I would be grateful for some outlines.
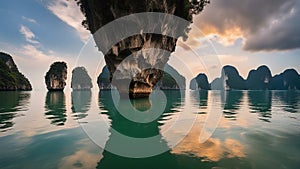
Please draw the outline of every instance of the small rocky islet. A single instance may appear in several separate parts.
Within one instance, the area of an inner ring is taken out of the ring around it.
[[[48,90],[51,91],[63,91],[66,85],[67,75],[67,64],[64,62],[54,62],[50,67],[49,71],[46,73],[45,78],[45,82]]]
[[[77,67],[73,69],[72,73],[71,88],[74,90],[89,90],[94,87],[93,86],[91,77],[89,76],[87,71],[86,68],[82,67]]]

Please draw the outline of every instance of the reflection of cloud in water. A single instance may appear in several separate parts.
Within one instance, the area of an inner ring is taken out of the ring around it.
[[[85,168],[83,169],[90,168],[96,168],[97,164],[99,160],[99,154],[94,154],[89,152],[85,150],[80,150],[71,155],[63,158],[62,162],[61,163],[59,168],[62,169],[67,169],[74,168],[72,169],[79,168]]]
[[[219,139],[215,138],[211,138],[209,139],[204,143],[199,143],[199,139],[200,127],[199,125],[195,125],[190,132],[183,140],[182,142],[175,147],[172,151],[172,153],[179,154],[191,154],[195,156],[204,158],[205,160],[212,161],[218,161],[224,158],[233,158],[237,157],[240,158],[245,157],[245,147],[238,141],[234,139],[228,138],[223,141]]]
[[[79,138],[75,141],[73,146],[78,148],[76,150],[72,151],[72,154],[70,153],[62,158],[59,159],[61,159],[58,165],[58,169],[72,169],[81,168],[83,169],[96,168],[97,165],[99,161],[99,159],[102,159],[102,151],[99,147],[92,143],[90,139],[88,138]]]

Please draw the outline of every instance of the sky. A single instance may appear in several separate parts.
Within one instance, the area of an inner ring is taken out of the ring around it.
[[[236,67],[242,76],[246,78],[250,70],[262,65],[266,65],[270,68],[273,75],[278,74],[289,68],[293,68],[300,72],[300,21],[300,0],[211,0],[210,4],[206,6],[203,12],[194,17],[191,31],[187,41],[179,40],[176,50],[172,55],[169,63],[184,75],[183,63],[192,72],[193,77],[200,73],[206,73],[210,81],[219,76],[221,67],[225,65],[232,65]],[[71,71],[75,66],[88,65],[88,70],[93,79],[95,85],[96,78],[104,63],[99,61],[95,62],[92,57],[87,60],[87,56],[95,55],[98,60],[103,56],[96,48],[90,33],[80,24],[84,18],[75,2],[71,0],[0,0],[0,18],[2,22],[0,28],[0,51],[11,54],[19,69],[32,83],[34,90],[45,90],[44,76],[53,61],[66,61],[68,65],[68,77],[67,88],[70,88]]]

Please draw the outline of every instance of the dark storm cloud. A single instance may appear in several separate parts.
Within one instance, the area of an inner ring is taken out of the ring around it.
[[[300,48],[300,0],[211,0],[211,4],[207,6],[204,10],[194,21],[200,28],[206,27],[211,29],[212,33],[224,34],[228,30],[236,28],[240,28],[243,34],[245,40],[244,49],[252,51],[269,50],[284,50]]]

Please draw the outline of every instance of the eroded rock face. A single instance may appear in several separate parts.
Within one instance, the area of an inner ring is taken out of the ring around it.
[[[152,92],[152,88],[163,77],[163,69],[168,60],[171,53],[175,50],[177,39],[181,37],[187,38],[188,28],[189,24],[183,25],[164,21],[165,18],[160,18],[154,22],[147,25],[147,28],[152,28],[160,32],[166,32],[177,35],[172,37],[161,34],[144,33],[143,23],[144,21],[138,18],[132,19],[129,23],[119,27],[112,27],[107,34],[97,35],[97,31],[104,25],[121,17],[136,13],[147,12],[159,12],[174,15],[182,18],[191,22],[192,14],[198,14],[208,2],[207,0],[194,1],[184,0],[150,0],[146,1],[130,0],[80,0],[79,3],[82,11],[87,18],[83,23],[91,32],[100,51],[105,54],[105,59],[111,78],[112,84],[117,87],[120,93],[128,94],[133,97],[142,97],[147,96]],[[117,43],[106,46],[104,43],[114,38],[120,30],[125,31],[129,31],[128,25],[135,29],[139,29],[139,33],[119,40]],[[150,51],[147,49],[162,49],[160,50]],[[131,59],[125,60],[129,55]]]
[[[45,78],[45,82],[48,90],[51,91],[63,91],[66,85],[67,73],[67,64],[64,62],[56,62],[51,65],[49,70],[46,74]]]

